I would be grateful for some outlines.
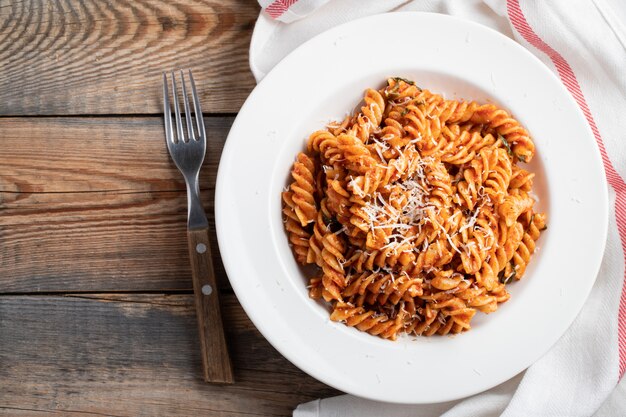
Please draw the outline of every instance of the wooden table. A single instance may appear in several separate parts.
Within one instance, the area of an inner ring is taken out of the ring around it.
[[[201,178],[204,202],[213,229],[213,192],[220,153],[234,116],[255,84],[248,68],[248,48],[251,32],[259,10],[255,0],[54,0],[0,0],[0,415],[17,416],[71,415],[152,416],[288,416],[298,403],[338,393],[303,373],[276,352],[249,321],[231,290],[212,234],[226,330],[237,382],[234,386],[211,386],[202,381],[186,236],[186,198],[184,182],[166,152],[161,113],[161,71],[191,67],[199,86],[209,140],[208,152]]]

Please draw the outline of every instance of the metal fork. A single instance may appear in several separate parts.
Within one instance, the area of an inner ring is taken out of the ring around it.
[[[173,127],[168,88],[168,76],[163,72],[163,89],[166,142],[171,157],[185,179],[187,191],[188,209],[188,246],[192,270],[194,294],[201,348],[204,380],[208,382],[225,383],[234,383],[232,368],[224,335],[214,269],[212,263],[208,231],[208,223],[199,194],[199,174],[206,152],[206,133],[199,100],[191,69],[188,73],[193,101],[196,130],[192,122],[190,106],[185,81],[185,74],[181,69],[180,76],[187,135],[184,130],[179,103],[178,91],[175,72],[171,71],[172,95],[176,126],[176,132]]]

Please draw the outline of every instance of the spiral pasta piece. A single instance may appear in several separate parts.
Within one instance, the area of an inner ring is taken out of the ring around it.
[[[314,220],[317,212],[314,195],[315,189],[315,165],[312,159],[304,153],[299,153],[292,171],[292,175],[294,182],[289,186],[292,193],[292,199],[294,204],[293,208],[302,226],[305,226]]]
[[[401,309],[394,319],[393,319],[382,313],[377,313],[372,310],[367,310],[362,307],[356,307],[346,303],[337,303],[332,312],[330,318],[334,321],[340,321],[351,327],[355,327],[360,330],[376,336],[380,336],[381,338],[395,340],[398,334],[404,325],[403,320],[406,314]]]
[[[511,146],[513,154],[519,159],[524,162],[530,162],[535,152],[535,146],[528,133],[521,125],[504,110],[492,104],[486,104],[477,108],[470,120],[473,123],[486,125],[492,130],[498,134],[503,136]]]
[[[295,205],[293,202],[293,193],[289,192],[284,192],[282,196],[285,205],[283,209],[283,213],[285,218],[285,228],[288,234],[288,238],[293,250],[297,261],[302,264],[307,264],[308,253],[310,249],[309,241],[310,237],[310,233],[303,228],[295,211]]]
[[[385,107],[385,102],[380,92],[372,89],[368,89],[363,100],[366,104],[361,107],[361,113],[356,115],[354,125],[348,130],[349,134],[359,139],[363,143],[367,142],[371,134],[376,130],[378,130],[382,120]]]
[[[362,174],[367,172],[378,164],[375,159],[363,143],[355,136],[348,134],[342,134],[337,137],[339,150],[342,152],[344,163],[348,170]]]
[[[545,219],[544,215],[539,214],[533,216],[527,229],[520,243],[511,260],[515,274],[515,278],[518,280],[522,278],[525,273],[528,264],[532,255],[535,251],[536,247],[535,241],[539,238],[541,229],[542,231],[545,227]]]
[[[324,165],[329,165],[331,166],[341,160],[343,155],[339,149],[337,137],[326,130],[320,130],[311,134],[308,139],[307,150],[310,153],[319,153],[321,161]]]
[[[526,192],[530,192],[532,188],[532,182],[535,174],[529,172],[525,170],[514,165],[512,168],[512,173],[510,181],[510,189],[518,189],[522,190]]]
[[[470,121],[477,108],[479,107],[478,103],[471,101],[445,100],[437,106],[434,112],[441,121],[450,124],[461,124]]]
[[[350,281],[346,288],[342,292],[343,299],[355,299],[355,305],[361,306],[365,303],[372,305],[378,303],[381,305],[396,305],[402,300],[408,300],[422,294],[422,280],[418,278],[411,278],[406,275],[395,278],[392,274],[388,273],[372,272],[368,271],[351,277]]]

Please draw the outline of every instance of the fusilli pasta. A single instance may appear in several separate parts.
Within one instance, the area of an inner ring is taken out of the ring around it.
[[[331,307],[330,319],[392,341],[401,333],[429,336],[467,331],[476,312],[491,313],[511,297],[505,286],[522,277],[536,247],[536,242],[546,225],[546,215],[533,212],[532,184],[534,175],[517,165],[532,159],[536,149],[527,131],[506,111],[494,105],[465,101],[447,100],[404,79],[391,78],[382,90],[367,89],[361,111],[310,135],[306,151],[298,154],[291,173],[293,181],[282,194],[285,228],[297,262],[317,265],[320,271],[309,281],[309,293],[312,298],[325,300]]]

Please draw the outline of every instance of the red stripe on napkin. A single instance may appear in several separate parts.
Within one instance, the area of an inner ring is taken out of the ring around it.
[[[299,0],[276,0],[266,7],[265,10],[272,18],[277,19],[283,14],[294,4]]]
[[[624,263],[626,267],[626,184],[614,167],[610,160],[602,139],[573,70],[566,60],[535,33],[525,18],[518,0],[507,0],[507,8],[509,17],[518,33],[529,43],[546,54],[556,67],[561,80],[578,104],[586,118],[596,140],[601,153],[608,182],[614,189],[616,193],[615,210],[618,229],[624,258]],[[626,285],[623,285],[620,302],[618,317],[619,372],[621,377],[626,369]],[[624,279],[626,282],[626,270]]]

